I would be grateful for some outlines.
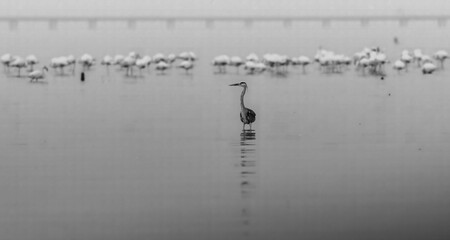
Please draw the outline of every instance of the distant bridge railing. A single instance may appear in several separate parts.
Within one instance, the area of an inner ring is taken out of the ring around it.
[[[117,16],[76,17],[72,16],[0,16],[0,22],[7,22],[11,30],[17,29],[20,22],[47,22],[50,29],[56,29],[59,22],[86,22],[90,29],[95,29],[98,22],[125,22],[129,28],[134,29],[137,22],[165,22],[168,28],[174,28],[177,22],[204,22],[208,28],[213,28],[215,22],[243,22],[246,27],[251,27],[256,22],[280,22],[286,27],[290,27],[295,22],[320,22],[325,27],[330,26],[332,22],[360,22],[362,26],[367,26],[370,22],[389,21],[397,21],[401,26],[405,26],[412,21],[434,21],[440,26],[446,26],[447,22],[450,18],[450,15],[398,15],[376,16],[369,16],[362,15],[358,16],[246,16],[242,17],[228,16],[130,16],[121,17]]]

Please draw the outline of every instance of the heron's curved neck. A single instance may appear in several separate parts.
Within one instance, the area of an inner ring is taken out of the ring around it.
[[[242,101],[240,102],[242,111],[245,107],[244,102],[244,96],[246,92],[247,88],[248,87],[243,87],[243,88],[240,99]]]

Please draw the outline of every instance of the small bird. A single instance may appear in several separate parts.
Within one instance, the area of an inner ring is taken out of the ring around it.
[[[244,96],[246,92],[247,88],[247,84],[244,82],[239,82],[241,83],[237,83],[229,85],[230,86],[238,86],[243,87],[243,88],[240,99],[241,110],[240,115],[241,122],[243,123],[243,129],[245,132],[245,126],[247,123],[250,127],[250,131],[251,130],[251,126],[254,121],[255,123],[256,117],[256,113],[252,110],[248,108],[245,107],[244,102]]]
[[[45,71],[48,71],[48,69],[45,65],[42,69],[43,70],[38,70],[32,71],[32,72],[28,74],[29,79],[30,77],[30,82],[35,81],[39,81],[37,80],[45,78]]]

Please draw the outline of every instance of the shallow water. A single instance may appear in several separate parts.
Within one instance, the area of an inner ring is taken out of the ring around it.
[[[167,29],[163,23],[138,23],[134,31],[119,23],[100,23],[95,31],[80,23],[60,23],[57,30],[49,30],[46,24],[26,23],[13,32],[3,26],[0,51],[24,56],[33,52],[40,60],[62,55],[90,53],[100,59],[104,55],[136,51],[149,55],[192,50],[200,57],[191,75],[173,68],[163,75],[147,69],[135,77],[126,77],[114,68],[107,70],[99,65],[86,73],[86,82],[79,81],[79,69],[72,75],[58,76],[51,71],[42,83],[31,83],[25,78],[14,77],[14,73],[0,75],[0,233],[4,239],[342,239],[448,239],[450,172],[448,160],[450,139],[450,118],[448,69],[424,76],[414,66],[406,73],[398,74],[387,68],[388,75],[384,81],[376,77],[363,76],[351,70],[342,74],[321,74],[313,64],[304,75],[300,69],[291,69],[285,77],[271,74],[249,75],[229,69],[227,74],[215,74],[209,63],[214,55],[224,54],[245,56],[251,52],[262,54],[268,52],[313,56],[319,45],[349,55],[365,46],[379,45],[394,60],[403,48],[419,47],[430,54],[439,49],[447,49],[447,28],[439,28],[435,23],[420,22],[401,28],[395,23],[372,23],[366,28],[350,23],[333,23],[328,29],[313,23],[294,23],[290,29],[274,23],[254,24],[250,29],[239,23],[218,23],[210,30],[197,23],[177,23],[175,29]],[[258,114],[252,131],[243,132],[239,116],[239,88],[227,85],[245,80],[249,86],[245,104]],[[392,43],[393,35],[400,38],[399,46]]]

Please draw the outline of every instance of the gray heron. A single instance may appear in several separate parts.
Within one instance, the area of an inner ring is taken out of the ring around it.
[[[250,131],[251,130],[251,126],[254,121],[255,123],[256,117],[256,113],[252,110],[248,108],[245,107],[244,102],[244,96],[246,92],[247,88],[247,84],[244,82],[239,82],[241,83],[237,83],[229,85],[230,86],[238,86],[243,87],[243,88],[240,99],[240,104],[241,108],[240,117],[241,121],[243,124],[243,130],[245,130],[245,126],[247,123],[250,127]]]

